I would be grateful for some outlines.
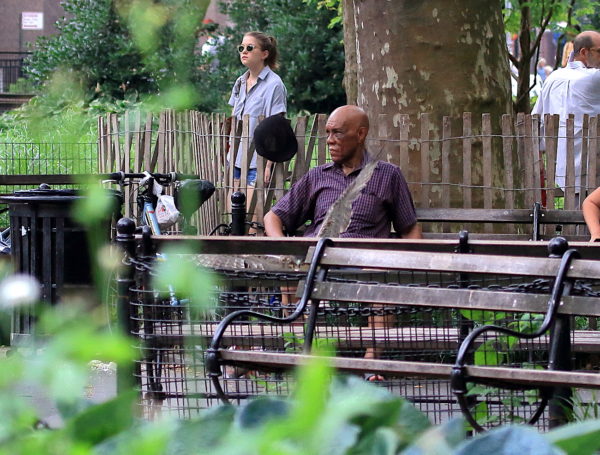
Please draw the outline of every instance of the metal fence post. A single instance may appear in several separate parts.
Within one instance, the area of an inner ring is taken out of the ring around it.
[[[243,236],[246,232],[246,197],[244,193],[237,191],[232,194],[231,198],[232,208],[232,215],[231,234]]]
[[[130,290],[134,283],[134,278],[135,268],[127,259],[135,257],[135,222],[129,218],[121,218],[117,223],[117,231],[116,242],[124,254],[124,258],[123,265],[119,268],[117,276],[117,318],[119,330],[128,338],[132,336],[132,324],[130,302]],[[131,389],[135,384],[134,377],[135,367],[133,362],[124,362],[121,364],[117,365],[117,393],[125,392]]]
[[[548,368],[552,370],[567,371],[571,370],[571,357],[570,316],[566,315],[557,314],[550,331],[549,348],[549,363]],[[572,390],[567,387],[555,387],[551,398],[549,402],[549,427],[554,428],[567,423],[569,419],[569,414],[573,411],[572,394]],[[549,257],[553,257],[560,258],[568,250],[568,243],[564,238],[559,237],[552,240],[549,244]],[[565,281],[562,295],[569,295],[573,284],[569,280]]]

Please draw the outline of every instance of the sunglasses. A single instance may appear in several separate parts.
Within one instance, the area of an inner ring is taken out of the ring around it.
[[[244,47],[244,45],[239,45],[238,48],[238,52],[241,53],[245,50],[248,52],[252,52],[256,47],[256,46],[251,44]]]

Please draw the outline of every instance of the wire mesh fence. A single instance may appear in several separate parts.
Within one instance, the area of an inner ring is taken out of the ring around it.
[[[298,282],[306,277],[303,271],[273,271],[223,268],[216,270],[223,284],[206,298],[214,307],[213,311],[195,311],[192,303],[174,307],[164,293],[139,285],[133,291],[133,311],[141,358],[137,370],[145,415],[150,418],[158,414],[171,414],[185,418],[220,402],[206,370],[204,353],[218,323],[227,315],[239,309],[248,309],[279,317],[290,315],[296,306]],[[544,314],[515,312],[481,311],[389,305],[368,305],[333,299],[321,302],[312,347],[348,358],[361,358],[368,354],[382,359],[453,364],[461,341],[475,327],[491,323],[525,332],[534,332],[541,323]],[[400,294],[421,288],[436,288],[443,290],[466,288],[490,293],[492,300],[501,292],[539,294],[547,298],[552,283],[542,278],[513,276],[509,277],[439,273],[346,270],[331,272],[328,281],[349,283],[394,286]],[[522,388],[493,385],[470,384],[470,402],[477,421],[487,427],[505,423],[522,423],[528,421],[544,403],[546,390],[538,388]],[[266,323],[250,318],[235,321],[224,333],[223,344],[224,349],[290,353],[300,353],[305,344],[307,313],[292,323]],[[482,366],[548,369],[548,335],[532,340],[524,340],[500,334],[488,333],[478,341],[469,356],[470,363]],[[462,414],[451,389],[450,377],[400,376],[387,375],[378,385],[412,402],[436,424]],[[224,367],[220,383],[229,400],[239,405],[258,395],[289,395],[295,388],[295,375],[291,372],[276,368],[245,368],[229,365]],[[589,360],[600,353],[600,338],[585,316],[572,319],[571,338],[573,346],[571,362],[573,369],[594,369]],[[575,282],[574,291],[580,295],[600,296],[600,282]],[[583,397],[574,412],[590,405],[590,391],[576,390],[577,396]],[[548,429],[548,411],[544,410],[537,426]]]
[[[97,144],[93,143],[0,143],[0,175],[28,175],[51,174],[86,174],[97,173]],[[7,187],[0,187],[0,191],[5,192]]]
[[[0,195],[11,194],[15,191],[39,187],[39,182],[34,184],[25,183],[34,180],[32,176],[50,176],[57,177],[78,174],[96,174],[98,169],[97,144],[93,143],[12,143],[0,142]],[[52,184],[52,188],[79,188],[80,185],[73,183]],[[0,226],[8,226],[8,218],[0,218]]]

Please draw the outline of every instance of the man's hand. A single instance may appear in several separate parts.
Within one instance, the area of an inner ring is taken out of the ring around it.
[[[417,223],[416,223],[409,228],[405,232],[401,234],[401,238],[412,239],[423,239],[421,226]]]

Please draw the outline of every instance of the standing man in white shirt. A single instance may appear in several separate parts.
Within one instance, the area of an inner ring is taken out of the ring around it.
[[[542,122],[545,114],[558,114],[560,118],[559,124],[556,166],[556,182],[564,191],[566,184],[566,122],[569,114],[575,114],[575,192],[579,194],[582,183],[581,175],[582,125],[584,114],[596,115],[600,114],[600,33],[593,31],[585,31],[576,36],[573,45],[573,54],[566,67],[552,72],[545,80],[540,94],[532,113],[539,114]]]

